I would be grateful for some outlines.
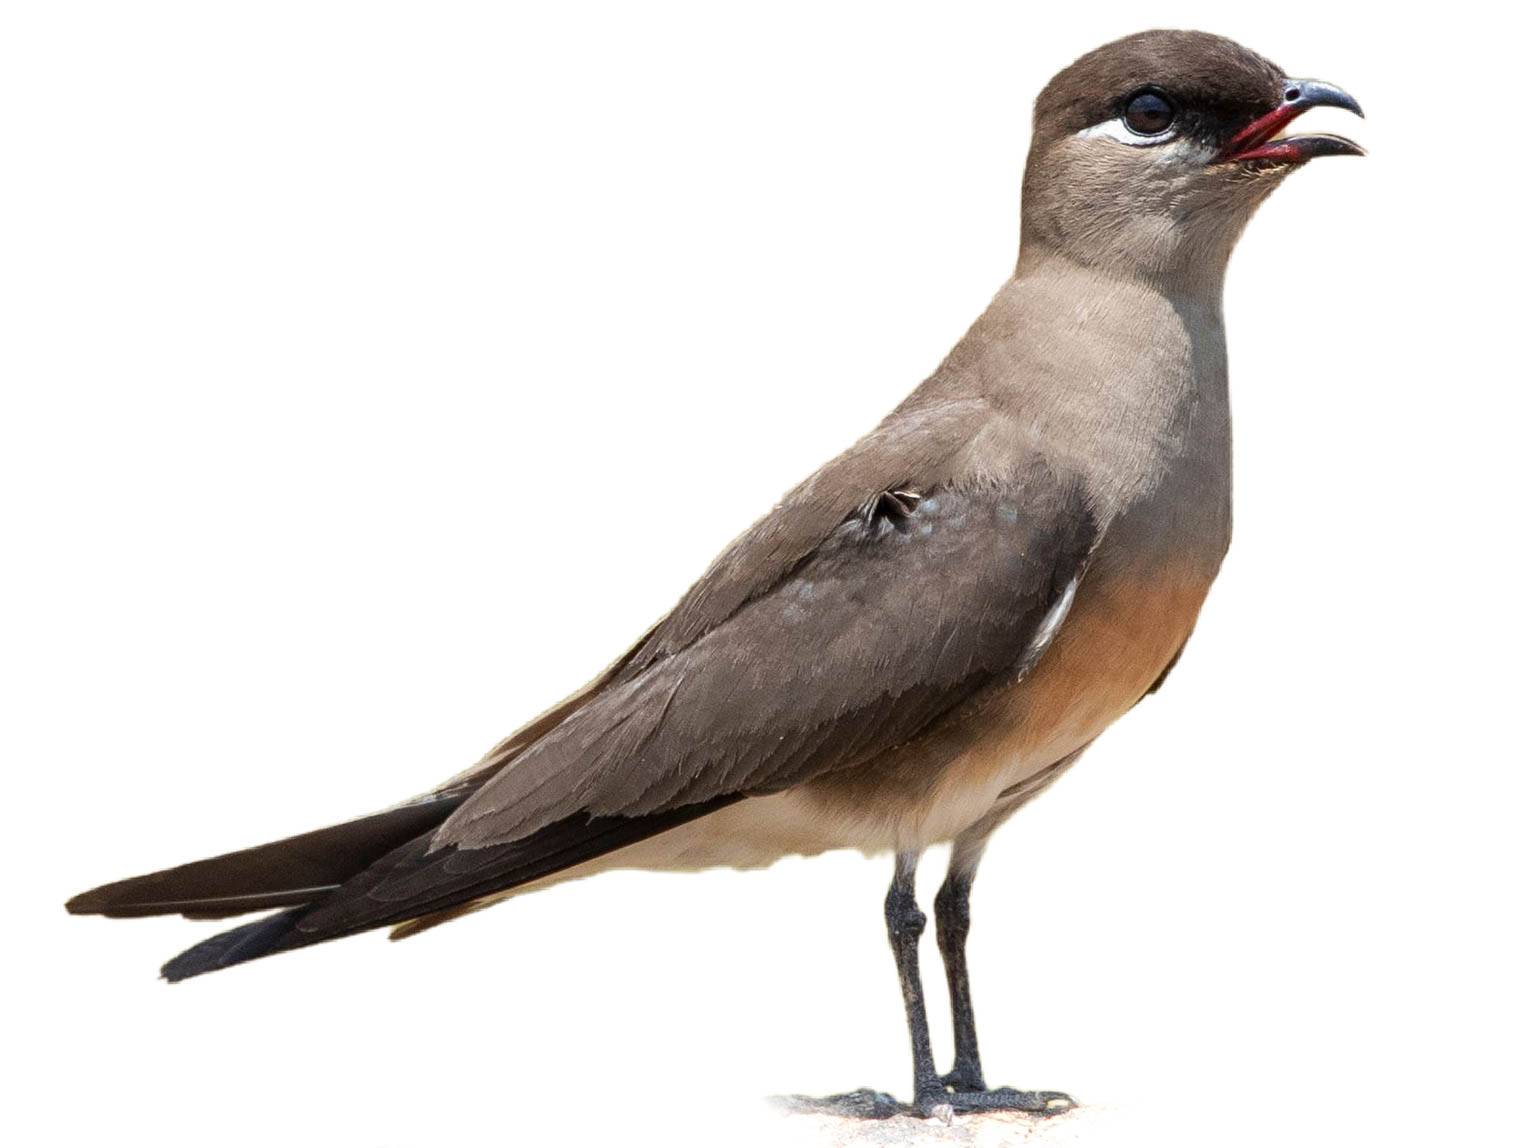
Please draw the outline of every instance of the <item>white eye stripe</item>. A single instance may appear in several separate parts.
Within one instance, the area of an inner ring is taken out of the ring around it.
[[[1079,139],[1107,138],[1137,148],[1153,148],[1152,157],[1157,163],[1171,166],[1207,164],[1217,157],[1215,149],[1190,137],[1179,136],[1174,127],[1150,137],[1131,132],[1120,119],[1097,124],[1075,134]]]
[[[1114,118],[1091,126],[1078,132],[1077,137],[1083,139],[1106,137],[1127,145],[1138,147],[1152,146],[1166,142],[1176,136],[1176,129],[1172,127],[1154,135],[1143,135],[1130,130],[1121,118]]]

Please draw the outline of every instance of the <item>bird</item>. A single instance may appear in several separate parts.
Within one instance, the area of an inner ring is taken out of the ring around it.
[[[1343,136],[1282,134],[1295,117],[1316,106],[1362,111],[1341,87],[1288,73],[1231,40],[1202,31],[1149,30],[1084,54],[1052,79],[1036,99],[1022,191],[1019,253],[1012,274],[935,371],[863,437],[798,485],[724,549],[671,611],[588,684],[493,747],[478,763],[418,797],[336,826],[109,884],[69,899],[68,912],[126,918],[174,913],[199,920],[268,912],[189,948],[162,967],[171,983],[376,928],[408,937],[518,894],[614,869],[753,868],[848,847],[894,860],[883,912],[911,1041],[914,1110],[924,1115],[1014,1110],[1045,1114],[1073,1106],[1068,1093],[989,1087],[981,1062],[966,956],[972,885],[991,834],[1067,772],[1105,729],[1165,683],[1186,644],[1231,540],[1230,425],[1222,293],[1228,258],[1252,214],[1287,176],[1317,157],[1365,154]],[[952,1006],[955,1060],[944,1075],[934,1061],[917,954],[926,920],[914,881],[921,853],[944,844],[951,855],[932,908]]]

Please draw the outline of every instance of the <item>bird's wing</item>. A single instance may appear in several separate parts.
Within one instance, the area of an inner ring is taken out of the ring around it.
[[[952,462],[978,428],[966,419],[950,421],[942,445],[900,427],[885,427],[817,475],[730,547],[676,611],[550,727],[516,749],[437,829],[393,851],[302,911],[212,939],[166,967],[172,979],[380,926],[437,914],[562,870],[706,814],[742,797],[779,791],[832,771],[852,769],[916,738],[987,686],[1026,670],[1046,645],[1097,540],[1098,529],[1079,484],[1037,460],[1019,463],[1004,481],[955,480]]]
[[[823,540],[771,582],[730,605],[727,615],[675,651],[629,670],[508,762],[442,824],[433,845],[471,849],[514,842],[573,815],[636,817],[727,797],[780,791],[824,773],[857,765],[914,738],[949,710],[1021,664],[1043,633],[1043,621],[1081,571],[1097,534],[1082,493],[1076,485],[1037,463],[1006,484],[863,490],[839,508],[839,521]]]
[[[446,782],[435,792],[456,791],[478,785],[614,683],[629,680],[653,664],[680,651],[733,616],[744,605],[772,588],[844,521],[848,513],[884,491],[902,489],[919,480],[933,486],[950,473],[953,456],[969,442],[990,411],[984,399],[971,398],[907,405],[891,413],[880,425],[786,494],[772,510],[730,543],[676,605],[613,664],[579,690],[497,744],[474,766]]]

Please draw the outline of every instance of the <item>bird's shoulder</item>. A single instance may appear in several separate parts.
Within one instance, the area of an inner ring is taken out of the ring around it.
[[[848,519],[876,514],[951,482],[963,469],[966,451],[995,413],[987,400],[979,396],[921,402],[918,392],[859,440],[786,493],[771,509],[725,547],[672,610],[639,641],[623,662],[622,672],[632,674],[687,647],[735,614],[740,608],[772,588]]]

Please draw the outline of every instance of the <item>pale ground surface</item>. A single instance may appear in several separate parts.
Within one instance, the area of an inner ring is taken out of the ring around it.
[[[1021,1113],[994,1113],[956,1117],[952,1122],[901,1115],[882,1120],[853,1119],[829,1114],[782,1112],[771,1142],[784,1148],[877,1148],[908,1145],[961,1145],[976,1148],[1008,1148],[1020,1145],[1088,1145],[1092,1148],[1112,1148],[1143,1143],[1141,1126],[1121,1110],[1108,1106],[1082,1106],[1061,1115],[1043,1118]]]

